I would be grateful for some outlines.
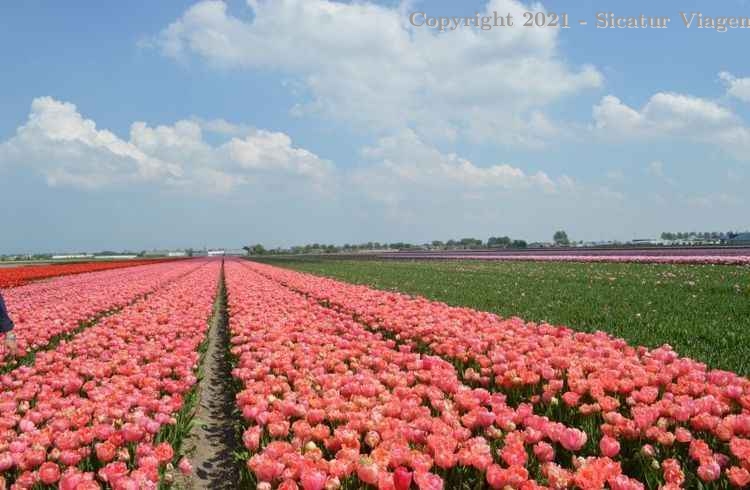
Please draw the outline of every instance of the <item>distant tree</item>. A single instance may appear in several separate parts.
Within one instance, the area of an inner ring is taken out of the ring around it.
[[[481,240],[474,238],[464,238],[459,241],[460,245],[466,248],[477,247],[481,247],[483,244],[482,240]]]
[[[523,249],[527,248],[528,244],[525,240],[514,240],[511,244],[511,248],[516,248]]]
[[[256,245],[242,247],[244,248],[242,249],[246,251],[248,255],[262,255],[267,253],[266,249],[260,244],[254,244]]]
[[[512,240],[507,235],[502,237],[490,237],[487,241],[487,247],[501,247],[506,248],[512,245]]]
[[[397,250],[404,249],[410,249],[415,247],[412,244],[403,242],[394,242],[396,243],[391,243],[388,248],[395,249],[399,249]]]
[[[192,248],[187,248],[185,252],[187,257],[193,257],[194,255],[194,249]]]
[[[553,238],[554,243],[559,246],[564,246],[569,245],[570,242],[567,233],[563,230],[559,230],[554,233]]]
[[[441,248],[445,245],[444,244],[442,241],[438,240],[433,240],[431,243],[432,247],[437,248]]]

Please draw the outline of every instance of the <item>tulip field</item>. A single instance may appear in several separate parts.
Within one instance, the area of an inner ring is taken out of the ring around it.
[[[269,263],[386,290],[396,290],[459,306],[466,306],[508,317],[517,316],[525,320],[563,325],[585,332],[605,331],[632,344],[656,348],[666,343],[672,345],[680,354],[705,362],[713,367],[750,375],[750,285],[750,265],[630,263],[585,263],[483,260],[347,260],[319,258],[264,258]]]
[[[4,288],[16,286],[35,280],[59,276],[114,269],[129,267],[146,264],[159,262],[158,259],[149,259],[147,260],[109,261],[101,262],[88,262],[61,264],[45,265],[37,265],[13,266],[0,268],[0,287]]]
[[[18,331],[21,361],[5,358],[0,377],[0,488],[221,488],[330,490],[343,489],[421,490],[456,489],[715,489],[750,488],[750,380],[730,370],[718,370],[668,346],[642,347],[600,331],[578,331],[566,326],[494,313],[240,259],[196,259],[60,277],[3,290]],[[201,460],[184,442],[194,436],[196,426],[213,427],[220,422],[235,429],[234,447],[211,447],[215,457]],[[205,383],[219,383],[218,377],[232,379],[229,411],[205,410]],[[218,464],[234,466],[237,477],[226,481],[205,479]],[[207,351],[225,353],[229,365],[221,369]]]
[[[17,319],[18,338],[28,347],[36,334],[49,340],[49,334],[73,329],[93,309],[126,305],[51,349],[37,351],[32,363],[7,371],[0,379],[0,488],[29,488],[54,484],[66,489],[111,488],[153,488],[175,456],[174,447],[185,428],[179,417],[189,393],[196,381],[195,372],[219,280],[219,262],[182,261],[171,263],[61,278],[5,291],[11,311]],[[52,298],[36,313],[35,299],[42,301],[46,297]],[[57,282],[61,282],[59,292],[53,289]]]
[[[18,345],[21,357],[32,351],[44,346],[53,338],[70,333],[80,327],[81,323],[114,309],[122,306],[168,282],[194,269],[196,264],[188,262],[179,262],[174,264],[164,263],[156,265],[115,269],[102,272],[59,277],[53,281],[37,282],[14,288],[6,289],[4,295],[7,302],[13,306],[13,319],[17,326]],[[0,345],[0,371],[8,368],[2,360],[5,356],[4,347]]]

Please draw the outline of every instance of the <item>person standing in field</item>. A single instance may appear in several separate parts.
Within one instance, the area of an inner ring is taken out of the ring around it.
[[[5,334],[4,343],[5,341],[5,349],[6,353],[12,356],[16,356],[17,344],[15,335],[13,331],[14,327],[14,323],[9,316],[7,310],[2,294],[0,292],[0,333]]]

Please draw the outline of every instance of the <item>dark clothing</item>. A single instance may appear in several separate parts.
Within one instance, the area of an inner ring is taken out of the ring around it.
[[[1,293],[0,295],[0,333],[6,333],[14,329],[14,325],[13,321],[10,318],[8,314],[7,309]]]

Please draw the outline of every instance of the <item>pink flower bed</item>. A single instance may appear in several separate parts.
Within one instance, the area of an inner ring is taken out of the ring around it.
[[[201,267],[159,289],[147,298],[126,307],[52,350],[38,353],[33,366],[18,368],[0,377],[0,488],[30,488],[42,485],[56,485],[63,489],[112,489],[156,488],[160,475],[175,456],[171,442],[176,432],[177,414],[182,409],[185,395],[196,384],[195,371],[199,358],[198,347],[204,340],[219,277],[219,263],[205,261]],[[183,265],[170,264],[184,271]],[[151,274],[148,268],[140,273]]]
[[[583,431],[537,412],[531,401],[509,404],[507,395],[462,383],[454,365],[436,356],[424,354],[365,328],[350,315],[326,308],[237,263],[227,263],[226,274],[229,302],[232,351],[237,360],[233,374],[244,386],[236,399],[248,426],[242,438],[249,455],[247,466],[257,480],[258,489],[280,488],[313,490],[370,487],[386,490],[457,488],[460,484],[472,488],[582,488],[642,489],[644,485],[625,475],[611,448],[610,456],[584,453],[590,437]]]
[[[136,260],[71,263],[36,265],[22,265],[0,268],[0,288],[8,288],[18,286],[29,282],[47,278],[91,272],[130,267],[146,264],[154,264],[168,260],[180,260],[178,259],[154,259]]]
[[[498,316],[396,293],[386,292],[259,264],[243,266],[327,304],[386,335],[403,348],[439,356],[455,366],[463,383],[493,395],[504,395],[511,406],[524,407],[585,433],[583,446],[571,452],[558,441],[551,443],[553,457],[546,473],[534,475],[533,467],[548,457],[525,441],[528,457],[524,469],[552,488],[634,488],[632,481],[626,484],[603,477],[617,470],[640,481],[648,488],[743,488],[750,484],[750,381],[731,372],[709,370],[704,364],[679,356],[667,346],[652,350],[633,346],[603,333],[587,334],[552,325],[526,322],[518,318],[503,319]],[[504,434],[499,449],[492,455],[500,468],[508,471],[514,466],[501,458],[505,447],[518,442]],[[591,477],[586,483],[575,479],[583,466]],[[579,457],[598,458],[589,463]],[[512,483],[509,488],[521,488],[520,484]]]
[[[61,277],[46,281],[4,290],[3,294],[11,317],[16,325],[15,331],[18,341],[18,355],[23,357],[28,351],[43,347],[54,337],[75,330],[82,322],[92,319],[95,315],[124,306],[139,296],[150,292],[195,269],[198,265],[191,261],[170,262]],[[0,338],[0,367],[4,367],[5,347]]]

